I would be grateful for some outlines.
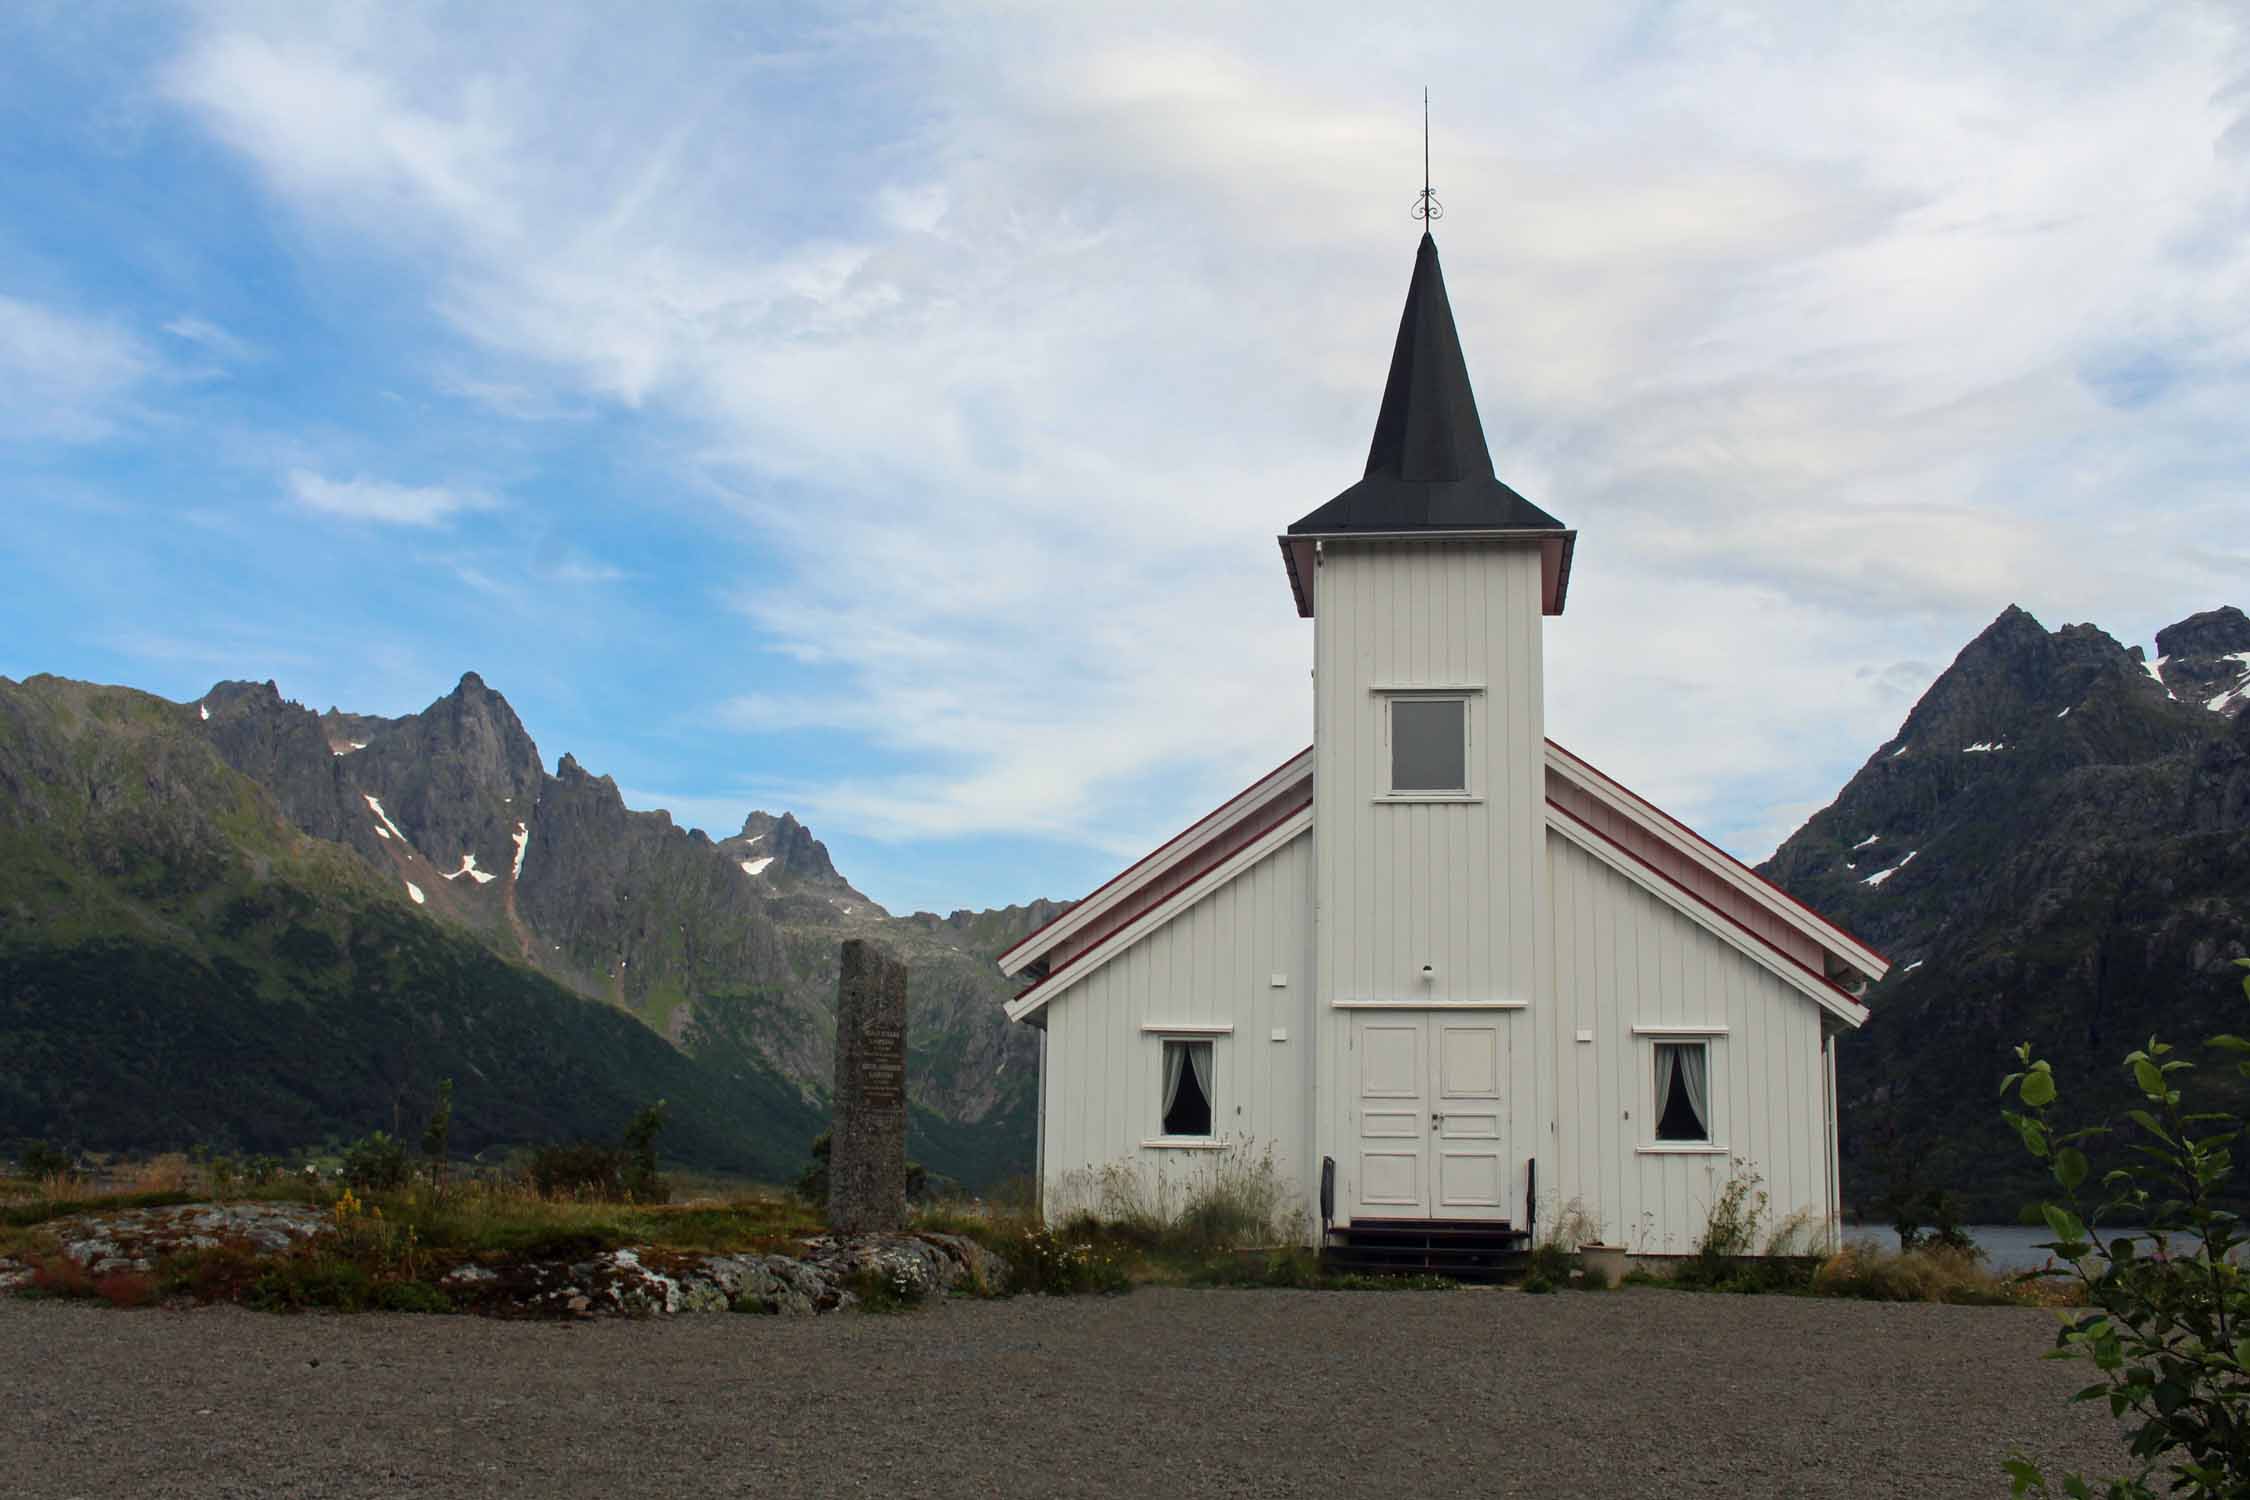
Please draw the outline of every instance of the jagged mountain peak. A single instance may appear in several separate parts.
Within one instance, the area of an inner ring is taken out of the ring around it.
[[[2157,632],[2158,659],[2147,670],[2171,697],[2234,718],[2250,703],[2250,617],[2232,605],[2196,613]]]
[[[1905,725],[1761,868],[1770,878],[1885,952],[1896,966],[1870,996],[1871,1020],[1839,1053],[1846,1196],[1859,1202],[1901,1165],[1927,1185],[1991,1193],[1980,1212],[2007,1215],[2019,1177],[1985,1102],[2024,1038],[2094,1091],[2115,1074],[2116,1050],[2155,1033],[2195,1036],[2217,1028],[2211,1013],[2239,992],[2230,960],[2243,952],[2250,885],[2250,716],[2226,707],[2250,658],[2240,611],[2208,610],[2159,633],[2167,655],[2154,663],[2090,623],[2049,631],[2013,607],[1969,643],[1908,715]]]
[[[784,873],[799,880],[843,884],[825,845],[788,811],[777,815],[756,809],[747,815],[740,833],[721,842],[720,848],[748,866],[756,866],[754,873]]]
[[[2093,624],[2068,624],[2050,632],[2029,612],[2012,603],[1965,647],[1912,708],[1897,734],[1872,756],[1870,763],[1918,754],[1997,750],[2085,700],[2098,684],[2129,685],[2144,677],[2136,653]],[[2146,691],[2146,683],[2126,690]]]
[[[2155,638],[2159,657],[2216,655],[2250,650],[2250,617],[2237,607],[2226,605],[2218,608],[2199,612],[2158,631]]]

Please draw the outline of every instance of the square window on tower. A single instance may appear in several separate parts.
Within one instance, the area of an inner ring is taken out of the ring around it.
[[[1399,698],[1390,700],[1391,793],[1424,794],[1465,793],[1467,789],[1467,701],[1462,698]]]

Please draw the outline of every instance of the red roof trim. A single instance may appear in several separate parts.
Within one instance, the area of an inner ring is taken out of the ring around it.
[[[1550,738],[1545,741],[1547,746],[1648,808],[1674,829],[1752,878],[1814,920],[1842,935],[1875,956],[1888,967],[1893,962],[1879,950],[1800,900],[1679,820],[1588,761]]]
[[[1004,965],[1011,956],[1029,947],[1051,927],[1072,917],[1103,894],[1179,844],[1226,807],[1278,774],[1311,750],[1308,746],[1305,751],[1296,752],[1225,800],[1210,812],[1201,816],[1179,833],[1050,920],[997,957],[995,962]],[[1228,824],[1210,831],[1213,838],[1233,824]],[[1245,810],[1245,815],[1254,812],[1254,808]]]
[[[1086,945],[1042,978],[1016,995],[1013,1001],[1019,1001],[1035,993],[1069,971],[1107,940],[1153,909],[1181,893],[1204,875],[1246,849],[1313,804],[1310,796],[1287,806],[1253,830],[1243,844],[1225,855],[1189,872],[1179,885],[1126,911],[1090,938]]]
[[[1793,966],[1805,972],[1863,1014],[1869,1011],[1867,1004],[1717,904],[1674,877],[1626,845],[1554,800],[1548,799],[1547,806],[1664,882],[1722,918]]]

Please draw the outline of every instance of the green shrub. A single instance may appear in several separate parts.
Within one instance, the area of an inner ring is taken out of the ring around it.
[[[395,1191],[406,1183],[409,1173],[408,1157],[404,1144],[381,1131],[377,1131],[345,1148],[342,1157],[340,1175],[345,1183],[357,1191]]]
[[[2239,1112],[2188,1110],[2178,1076],[2194,1066],[2154,1037],[2123,1063],[2144,1104],[2127,1112],[2129,1153],[2099,1179],[2084,1147],[2119,1128],[2106,1122],[2064,1130],[2054,1113],[2061,1091],[2048,1062],[2034,1059],[2030,1042],[2016,1049],[2024,1070],[2008,1075],[2001,1090],[2022,1108],[2002,1112],[2032,1157],[2045,1162],[2061,1192],[2037,1210],[2055,1239],[2042,1245],[2066,1263],[2091,1305],[2065,1323],[2048,1357],[2089,1360],[2098,1375],[2075,1399],[2107,1401],[2114,1417],[2136,1417],[2129,1446],[2139,1471],[2107,1482],[2111,1497],[2151,1497],[2160,1467],[2169,1492],[2214,1500],[2250,1495],[2250,1284],[2234,1253],[2245,1241],[2239,1216],[2221,1204],[2233,1198],[2234,1152],[2247,1123]],[[2020,1451],[2006,1462],[2015,1495],[2050,1493],[2046,1476]],[[2250,1079],[2250,1040],[2226,1033],[2208,1041],[2242,1079]],[[2073,1473],[2059,1481],[2067,1496],[2092,1494],[2084,1477]],[[2105,1224],[2130,1227],[2102,1244],[2098,1235]]]
[[[615,1202],[625,1197],[626,1156],[618,1149],[591,1142],[538,1146],[533,1151],[526,1171],[540,1196],[552,1198],[581,1198]]]
[[[23,1175],[35,1181],[54,1179],[75,1181],[82,1175],[74,1155],[46,1141],[35,1141],[23,1149],[18,1164]]]
[[[445,1189],[449,1162],[453,1083],[450,1077],[440,1082],[435,1103],[423,1133],[422,1146],[426,1168],[433,1190],[442,1195]]]
[[[623,1135],[622,1183],[626,1196],[633,1202],[658,1203],[669,1201],[669,1187],[659,1173],[655,1141],[665,1124],[666,1102],[661,1099],[639,1111],[628,1124]]]
[[[247,1287],[244,1297],[246,1305],[262,1311],[299,1311],[315,1308],[337,1311],[360,1311],[369,1306],[375,1293],[374,1282],[365,1269],[349,1260],[324,1255],[293,1257],[276,1263]]]
[[[426,1282],[408,1280],[383,1283],[376,1288],[372,1305],[384,1310],[411,1313],[449,1313],[455,1310],[453,1301],[443,1290]]]

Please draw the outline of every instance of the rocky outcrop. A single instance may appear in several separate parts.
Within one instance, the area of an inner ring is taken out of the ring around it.
[[[787,811],[777,816],[758,809],[748,814],[740,833],[723,841],[720,846],[729,858],[757,865],[758,873],[770,879],[788,878],[837,885],[845,883],[835,868],[825,845]]]
[[[2153,670],[2174,698],[2201,703],[2206,709],[2237,717],[2250,702],[2250,617],[2234,606],[2227,606],[2194,615],[2157,633],[2158,658]]]
[[[329,1214],[308,1205],[277,1203],[197,1204],[82,1217],[62,1221],[55,1227],[61,1255],[97,1277],[114,1271],[148,1272],[166,1258],[200,1250],[235,1249],[259,1256],[287,1255],[336,1233],[336,1224]]]
[[[1003,1295],[1010,1289],[1007,1265],[972,1239],[941,1233],[902,1233],[840,1239],[829,1235],[807,1239],[796,1255],[684,1252],[645,1247],[618,1248],[570,1259],[496,1257],[459,1261],[430,1278],[458,1310],[505,1317],[657,1316],[728,1311],[806,1316],[855,1307],[870,1287],[900,1305],[952,1294]],[[170,1260],[203,1251],[228,1250],[262,1261],[308,1253],[341,1233],[333,1215],[307,1204],[253,1202],[228,1204],[204,1203],[66,1218],[49,1227],[62,1257],[96,1278],[120,1272],[153,1273]],[[28,1284],[36,1272],[23,1262],[0,1261],[0,1293]]]
[[[518,1261],[492,1266],[468,1262],[441,1275],[439,1285],[464,1309],[497,1316],[655,1316],[726,1311],[807,1316],[853,1308],[861,1302],[860,1289],[878,1282],[894,1302],[910,1303],[950,1294],[1001,1295],[1009,1289],[1006,1264],[965,1236],[901,1234],[839,1240],[825,1236],[806,1242],[801,1255],[674,1252],[644,1248],[612,1250],[573,1261]]]

